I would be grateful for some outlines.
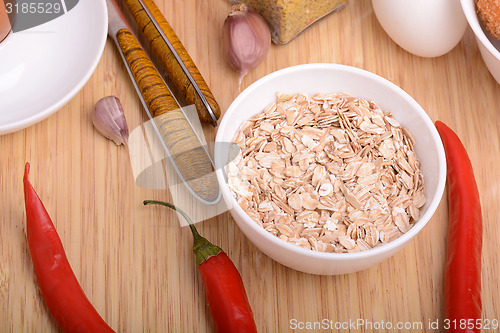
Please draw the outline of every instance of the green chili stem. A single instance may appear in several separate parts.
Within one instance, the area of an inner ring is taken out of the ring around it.
[[[153,200],[146,200],[142,203],[145,205],[152,204],[163,205],[172,209],[178,212],[184,217],[188,224],[193,234],[193,238],[201,237],[198,232],[189,216],[182,210],[174,205],[170,203],[161,201]]]
[[[205,238],[199,234],[192,221],[189,217],[184,211],[172,204],[166,202],[154,200],[145,200],[143,203],[144,205],[153,204],[163,205],[176,211],[184,217],[188,224],[191,230],[193,237],[193,251],[196,257],[196,262],[198,266],[202,263],[207,260],[212,256],[215,256],[224,251],[221,248],[211,243]]]

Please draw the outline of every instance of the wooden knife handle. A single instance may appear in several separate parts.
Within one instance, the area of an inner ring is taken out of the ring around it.
[[[179,108],[179,106],[171,94],[160,75],[153,64],[132,33],[128,30],[124,28],[117,32],[116,37],[118,43],[137,85],[152,116],[156,117],[162,114]]]
[[[153,64],[132,33],[127,29],[123,28],[117,32],[116,39],[142,96],[169,151],[179,171],[192,190],[202,198],[209,202],[215,201],[219,196],[217,181],[213,168],[211,160],[202,144],[176,101],[173,97]]]
[[[194,104],[202,121],[210,123],[215,126],[221,113],[220,108],[203,77],[181,42],[153,0],[141,0],[145,5],[170,43],[198,87],[203,96],[199,95],[189,78],[178,62],[175,56],[171,51],[167,43],[162,37],[160,32],[153,23],[139,0],[124,0],[140,29],[149,43],[153,52],[157,56],[159,61],[173,84],[189,105]],[[203,101],[204,98],[209,107],[212,111],[212,115]]]

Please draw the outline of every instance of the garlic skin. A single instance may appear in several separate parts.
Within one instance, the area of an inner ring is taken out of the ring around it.
[[[239,86],[241,86],[241,82],[244,77],[249,71],[257,66],[264,58],[269,50],[271,43],[271,35],[270,30],[265,20],[256,12],[244,4],[233,5],[231,12],[224,22],[223,31],[223,38],[224,52],[231,66],[240,73],[239,82]]]
[[[104,136],[109,139],[114,141],[118,145],[122,144],[127,145],[129,134],[128,127],[120,100],[114,96],[108,96],[99,100],[95,105],[92,117],[92,121],[96,129]]]

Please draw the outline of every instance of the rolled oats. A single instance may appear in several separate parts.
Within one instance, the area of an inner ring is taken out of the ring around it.
[[[341,253],[363,251],[391,241],[408,231],[420,217],[420,209],[425,205],[424,182],[419,162],[414,151],[415,138],[387,111],[381,110],[375,103],[346,94],[319,94],[312,96],[301,94],[277,94],[277,101],[244,123],[235,135],[233,142],[241,148],[240,155],[227,165],[228,184],[239,204],[249,217],[266,230],[280,239],[304,248],[317,251]]]

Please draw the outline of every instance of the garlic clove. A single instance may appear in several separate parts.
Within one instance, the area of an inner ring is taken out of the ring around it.
[[[127,124],[122,105],[117,97],[113,96],[108,96],[99,100],[95,105],[92,117],[92,121],[96,129],[104,136],[109,139],[114,141],[118,145],[122,144],[127,145],[129,133]]]
[[[261,63],[269,50],[271,43],[271,34],[268,26],[265,20],[256,12],[244,4],[233,5],[231,12],[224,22],[223,31],[223,38],[224,52],[229,63],[234,69],[240,73],[239,86],[243,78],[247,73]]]

